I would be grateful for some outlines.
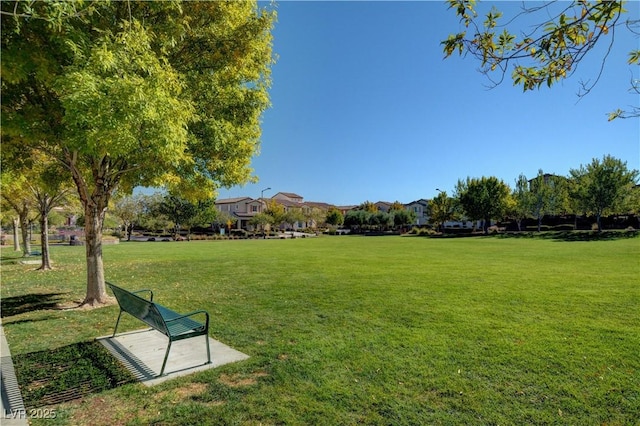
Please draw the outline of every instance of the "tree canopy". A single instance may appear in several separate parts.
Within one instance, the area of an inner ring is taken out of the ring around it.
[[[331,225],[335,226],[339,226],[343,224],[344,220],[344,216],[342,212],[336,208],[335,207],[331,207],[328,211],[326,215],[326,222]]]
[[[507,200],[510,194],[510,188],[502,181],[495,177],[483,177],[481,178],[468,178],[464,181],[460,180],[457,185],[456,192],[461,206],[468,218],[472,220],[483,220],[484,224],[484,232],[487,234],[491,219],[502,219],[507,207]]]
[[[571,169],[570,174],[573,180],[572,195],[577,201],[578,206],[588,213],[595,214],[597,222],[598,230],[602,231],[601,220],[602,215],[622,206],[624,202],[628,200],[639,175],[638,170],[629,170],[625,162],[607,155],[602,160],[594,158],[590,164],[581,166],[577,169]]]
[[[480,62],[480,71],[487,76],[493,84],[500,84],[511,69],[512,82],[526,91],[545,85],[549,87],[573,75],[587,54],[598,54],[602,55],[600,68],[589,82],[581,82],[580,97],[589,92],[597,83],[602,73],[607,56],[615,40],[615,33],[622,26],[636,34],[640,33],[640,20],[636,17],[624,19],[626,12],[623,0],[611,1],[598,1],[576,0],[568,2],[534,2],[527,7],[523,1],[521,11],[513,16],[503,17],[503,12],[494,6],[482,17],[478,16],[476,0],[447,0],[450,8],[454,10],[464,27],[462,31],[452,34],[442,43],[446,58],[457,52],[461,55],[470,54]],[[631,110],[625,111],[619,109],[609,114],[609,120],[640,115],[640,109],[634,105]],[[629,51],[628,64],[640,66],[640,51],[636,46]],[[640,94],[640,86],[637,80],[631,80],[631,90]],[[608,47],[595,53],[595,47],[601,44]],[[524,19],[533,20],[535,25],[521,23]]]
[[[432,223],[436,224],[437,228],[444,232],[444,223],[457,217],[456,204],[455,200],[447,195],[446,191],[439,191],[438,195],[431,200],[428,205],[429,221]]]
[[[24,2],[2,1],[2,87],[3,143],[15,144],[26,152],[34,150],[43,152],[60,162],[70,171],[84,209],[88,275],[87,303],[101,303],[106,297],[100,244],[102,223],[110,198],[117,189],[128,193],[136,186],[160,186],[193,200],[213,197],[217,187],[245,183],[253,179],[250,160],[259,150],[261,113],[269,106],[270,67],[272,63],[271,32],[276,12],[258,8],[257,2],[118,2],[100,1],[76,4],[79,10],[67,5],[57,9],[47,2]]]

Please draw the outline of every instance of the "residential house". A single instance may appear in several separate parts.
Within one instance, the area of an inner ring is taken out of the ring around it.
[[[384,212],[387,213],[389,212],[393,203],[382,201],[377,201],[379,202],[374,203],[378,211]]]
[[[259,213],[263,212],[266,207],[266,203],[261,199],[256,200],[249,197],[239,197],[237,198],[229,198],[216,200],[215,204],[218,211],[224,212],[230,216],[233,223],[230,225],[234,228],[239,229],[251,229],[249,223],[252,218]]]
[[[303,202],[303,197],[294,193],[278,192],[278,193],[271,197],[271,199],[278,201],[284,201],[289,203],[293,203],[302,204]]]
[[[415,225],[422,226],[428,224],[428,218],[429,220],[428,211],[428,200],[424,199],[418,199],[420,200],[413,201],[409,203],[404,205],[405,209],[414,212],[416,216],[416,221]]]
[[[295,223],[287,224],[283,224],[282,227],[287,227],[288,224],[293,230],[309,228],[314,228],[318,226],[317,219],[314,217],[313,210],[321,210],[326,212],[332,205],[320,202],[304,202],[303,196],[293,193],[279,192],[270,199],[284,207],[285,212],[295,209],[300,209],[307,219],[304,221],[298,221]]]
[[[273,201],[284,207],[285,212],[295,209],[300,209],[308,219],[291,224],[282,224],[281,228],[292,228],[295,230],[318,226],[317,217],[313,214],[315,210],[327,211],[332,205],[320,202],[304,202],[303,197],[297,194],[284,192],[280,192],[270,198],[258,199],[253,199],[249,197],[244,197],[221,199],[217,200],[215,204],[218,211],[224,212],[231,218],[232,222],[231,227],[237,229],[254,230],[250,223],[251,219],[256,215],[265,211],[268,207],[268,203]]]
[[[352,211],[350,210],[355,210],[360,206],[356,205],[349,205],[345,206],[336,206],[337,209],[341,212],[343,216],[347,214],[347,212]]]
[[[249,230],[253,229],[249,223],[254,216],[265,211],[271,201],[283,206],[286,213],[292,209],[300,209],[306,217],[306,221],[301,221],[291,224],[282,224],[281,228],[287,228],[296,230],[315,227],[319,225],[317,217],[314,217],[314,212],[318,210],[326,212],[333,207],[338,209],[345,216],[349,210],[357,209],[358,205],[340,206],[335,206],[331,204],[322,202],[305,202],[303,197],[297,194],[288,192],[279,192],[270,198],[254,199],[247,197],[230,198],[217,200],[215,204],[217,209],[230,215],[236,221],[232,224],[233,228]],[[412,211],[416,214],[416,225],[420,226],[428,224],[428,200],[420,199],[404,205],[405,209]],[[393,203],[379,201],[374,204],[381,212],[389,212]],[[449,222],[446,226],[457,227],[471,226],[471,224],[459,222]]]

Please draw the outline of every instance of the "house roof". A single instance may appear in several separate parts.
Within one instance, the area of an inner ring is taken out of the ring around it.
[[[294,198],[303,199],[303,197],[297,194],[293,193],[281,192],[279,192],[272,197],[273,199],[279,195],[282,195],[288,198]]]
[[[314,207],[327,210],[332,207],[335,207],[332,205],[327,203],[321,202],[310,202],[308,201],[304,203],[305,205],[310,207]]]
[[[276,202],[276,203],[282,205],[286,207],[302,207],[306,204],[287,199],[279,198],[275,199],[272,200]]]
[[[215,204],[228,204],[237,203],[241,201],[248,200],[253,200],[249,197],[237,197],[235,198],[219,199],[215,201]]]
[[[257,215],[253,212],[233,212],[232,215],[240,219],[250,219]]]
[[[357,205],[349,205],[345,206],[337,206],[336,208],[342,211],[346,211],[355,209],[359,206]]]

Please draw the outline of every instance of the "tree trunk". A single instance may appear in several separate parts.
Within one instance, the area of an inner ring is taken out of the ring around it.
[[[14,251],[20,251],[21,249],[20,245],[20,241],[18,229],[19,229],[19,219],[14,217],[13,222],[13,235]]]
[[[29,231],[29,222],[27,213],[20,213],[20,227],[22,238],[22,243],[23,257],[27,257],[31,255],[31,247]]]
[[[106,292],[102,252],[102,230],[108,197],[106,194],[102,194],[96,202],[91,205],[85,206],[85,240],[87,271],[87,290],[85,299],[82,304],[94,306],[108,302],[109,298]]]
[[[118,181],[117,177],[108,178],[111,163],[107,156],[91,165],[93,178],[91,189],[85,180],[77,164],[77,152],[65,152],[66,160],[77,188],[79,197],[85,212],[85,240],[87,275],[87,291],[82,305],[96,306],[105,304],[113,300],[106,294],[106,288],[102,252],[102,229],[107,208],[112,191],[117,187]]]
[[[42,262],[39,270],[51,270],[52,268],[50,262],[49,250],[48,227],[48,215],[41,212],[40,220],[41,236],[41,248]]]

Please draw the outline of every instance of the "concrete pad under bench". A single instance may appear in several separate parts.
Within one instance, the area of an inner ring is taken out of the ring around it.
[[[230,363],[247,359],[250,357],[208,336],[211,353],[211,363],[206,365],[207,357],[204,337],[195,337],[173,342],[164,375],[159,377],[169,338],[154,329],[146,329],[118,334],[114,337],[108,336],[96,338],[115,357],[139,380],[147,386],[151,386],[178,377],[214,368]]]

